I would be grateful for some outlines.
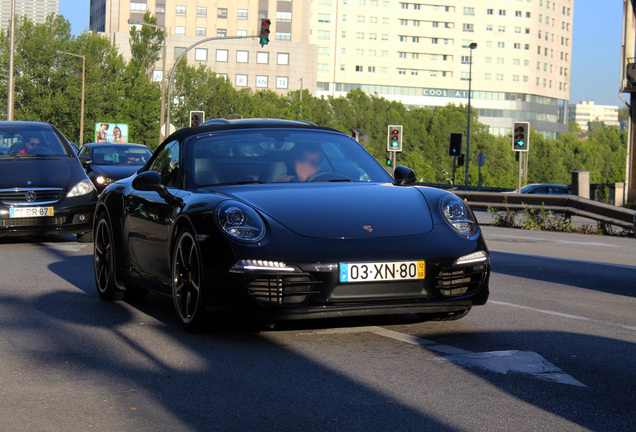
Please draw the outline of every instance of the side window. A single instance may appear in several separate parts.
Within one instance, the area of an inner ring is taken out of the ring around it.
[[[179,150],[179,141],[175,141],[168,144],[161,151],[151,165],[150,169],[158,172],[162,179],[163,184],[168,187],[180,187],[180,173]]]

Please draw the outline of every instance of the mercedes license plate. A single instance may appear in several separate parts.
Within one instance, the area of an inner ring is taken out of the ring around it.
[[[26,218],[33,217],[54,216],[54,207],[14,207],[10,209],[10,218]]]

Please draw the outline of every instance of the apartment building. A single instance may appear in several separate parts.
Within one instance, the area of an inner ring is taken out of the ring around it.
[[[619,126],[619,106],[601,105],[597,105],[592,101],[581,101],[580,103],[571,105],[569,106],[568,115],[570,121],[575,121],[583,131],[587,131],[591,122],[598,121],[606,125],[612,125]]]
[[[41,24],[45,22],[47,16],[51,14],[58,14],[59,8],[59,0],[17,0],[15,3],[15,15],[16,19],[26,16],[30,21]],[[5,29],[6,30],[9,26],[11,10],[11,0],[0,0],[0,28]]]
[[[90,13],[90,26],[92,30],[108,34],[126,59],[130,59],[129,35],[131,22],[142,22],[144,14],[149,10],[157,19],[157,25],[165,27],[168,33],[167,41],[166,70],[170,71],[176,59],[190,46],[203,39],[212,38],[217,40],[202,43],[185,54],[189,65],[197,66],[203,64],[225,77],[237,88],[268,89],[282,94],[302,88],[316,94],[316,69],[317,47],[309,43],[310,0],[135,0],[91,0]],[[260,47],[257,37],[262,18],[271,19],[270,44]],[[162,78],[162,60],[156,63],[153,78],[159,82]]]
[[[568,129],[559,119],[559,106],[569,99],[573,12],[573,0],[428,0],[313,0],[312,5],[311,28],[311,42],[318,46],[317,78],[317,94],[340,96],[355,88],[415,107],[431,107],[452,104],[466,104],[470,78],[472,78],[471,106],[479,113],[480,122],[489,126],[492,133],[503,135],[510,133],[513,121],[529,121],[532,128],[551,138]],[[475,42],[476,48],[469,48]]]

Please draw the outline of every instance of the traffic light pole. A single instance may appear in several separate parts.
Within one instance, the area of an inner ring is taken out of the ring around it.
[[[524,160],[523,153],[525,152],[518,152],[519,154],[519,159],[518,178],[518,193],[521,193],[522,182],[523,166],[523,158]]]

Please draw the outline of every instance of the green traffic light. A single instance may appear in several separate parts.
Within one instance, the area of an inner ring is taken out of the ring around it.
[[[517,141],[516,145],[521,147],[524,146],[525,142],[524,144],[524,141],[520,140],[521,141]]]

